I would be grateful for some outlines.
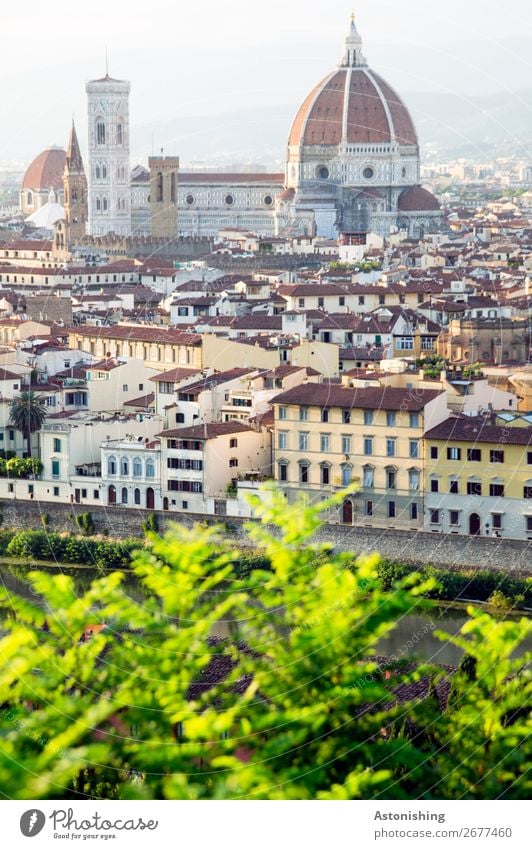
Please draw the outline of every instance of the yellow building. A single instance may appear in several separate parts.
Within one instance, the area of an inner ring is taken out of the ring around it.
[[[146,365],[161,371],[178,365],[193,368],[202,369],[202,339],[200,335],[169,328],[157,328],[141,325],[117,325],[113,327],[97,327],[85,325],[69,330],[69,346],[101,358],[133,357],[143,360]]]
[[[450,418],[430,430],[425,436],[425,490],[426,530],[457,534],[497,536],[516,539],[532,539],[532,417],[499,416],[476,417],[460,416]]]
[[[338,514],[329,517],[329,521],[384,527],[419,528],[423,526],[423,433],[447,418],[446,394],[438,390],[406,390],[390,388],[351,388],[333,384],[302,384],[273,398],[275,425],[274,466],[276,479],[290,501],[303,493],[311,500],[318,500],[357,481],[359,490],[346,500]]]

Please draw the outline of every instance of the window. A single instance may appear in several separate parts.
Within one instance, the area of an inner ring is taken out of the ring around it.
[[[321,484],[325,486],[330,485],[330,467],[327,465],[321,465],[320,468]]]
[[[56,478],[60,477],[60,462],[57,460],[52,460],[51,466],[52,474],[52,478]]]
[[[438,447],[434,446],[430,446],[430,459],[438,459]]]
[[[299,463],[299,482],[302,484],[309,484],[309,464],[305,462],[301,462],[303,463]]]
[[[123,384],[122,391],[124,392],[128,392],[128,384]]]
[[[415,412],[410,412],[409,417],[409,419],[410,427],[415,428],[419,427],[419,413]]]
[[[288,481],[288,475],[287,473],[288,469],[288,465],[285,460],[278,463],[278,477],[279,481],[284,482]]]
[[[396,469],[386,469],[386,485],[387,489],[391,490],[396,488]]]
[[[420,474],[419,470],[415,469],[411,469],[409,472],[409,491],[418,491],[420,487]]]
[[[351,420],[351,414],[350,410],[343,410],[342,413],[342,423],[345,424],[350,424]]]
[[[299,420],[302,421],[307,421],[308,419],[308,407],[302,405],[299,409]]]
[[[490,463],[504,463],[504,450],[490,450]]]
[[[491,497],[504,497],[504,484],[498,483],[491,483],[489,493]]]
[[[436,509],[431,509],[430,512],[430,523],[433,524],[440,524],[440,510]]]
[[[152,459],[148,459],[146,463],[146,477],[149,478],[154,478],[155,476],[155,464],[153,460]]]
[[[495,530],[503,530],[502,522],[503,514],[499,513],[492,513],[492,528]]]
[[[365,466],[363,469],[363,487],[369,489],[374,487],[374,471],[375,473],[374,467],[370,466]]]
[[[321,412],[321,420],[324,424],[325,423],[329,422],[329,410],[327,409],[322,409]]]
[[[309,432],[299,432],[298,437],[298,446],[300,451],[307,451],[309,443]]]
[[[138,478],[142,476],[142,464],[140,459],[136,457],[133,461],[133,477]]]
[[[95,500],[99,500],[100,496],[99,490],[98,489],[94,489],[93,492],[93,499]]]
[[[346,455],[350,455],[351,453],[351,437],[347,435],[342,435],[342,453]]]
[[[452,526],[456,526],[460,525],[460,511],[456,510],[453,510],[449,511],[449,524]]]
[[[185,421],[185,417],[184,413],[176,413],[175,418],[175,420],[177,424],[184,423]]]
[[[8,436],[10,441],[14,441],[15,439],[15,431],[13,430],[9,430]]]
[[[395,411],[388,411],[386,415],[386,423],[388,427],[392,427],[396,426],[396,415]]]
[[[288,440],[287,438],[288,436],[287,432],[281,431],[282,432],[278,432],[278,448],[282,450],[286,449]]]
[[[409,454],[410,458],[415,459],[419,458],[419,442],[416,440],[410,440],[409,445]]]
[[[134,493],[134,504],[136,505],[140,505],[141,503],[141,492],[139,488],[135,488]]]
[[[128,476],[129,474],[129,462],[127,458],[123,458],[121,459],[120,468],[120,472],[122,476]]]
[[[115,475],[116,473],[116,458],[112,456],[108,458],[107,465],[107,470],[109,475]]]
[[[527,516],[526,518],[525,516],[525,521],[526,531],[528,532],[532,532],[532,516]]]
[[[395,438],[387,438],[386,443],[386,456],[390,457],[394,457],[396,452],[396,442]]]
[[[439,491],[439,479],[435,478],[431,478],[430,481],[430,491],[433,493],[438,493]]]
[[[481,462],[481,449],[467,449],[467,460],[470,462]]]
[[[237,448],[238,446],[238,439],[236,438],[231,438],[230,440],[229,447],[232,448]]]
[[[59,497],[60,493],[60,489],[58,486],[54,486],[53,489],[53,493],[54,497]]]
[[[342,486],[346,487],[350,485],[352,480],[352,467],[349,465],[342,465],[341,470]]]
[[[128,491],[126,487],[123,487],[121,491],[121,503],[123,504],[127,504],[128,502]]]
[[[527,454],[527,463],[528,465],[532,465],[532,451],[528,451]]]
[[[370,517],[374,516],[373,515],[373,501],[369,500],[365,502],[365,516]]]
[[[339,299],[339,306],[341,307],[345,306],[345,296],[340,296]]]
[[[457,447],[447,447],[447,460],[456,460],[461,461],[461,448]]]
[[[238,467],[238,459],[236,458],[230,458],[229,465],[229,467],[234,468]]]
[[[365,410],[364,413],[364,425],[368,426],[373,424],[374,414],[373,410]]]
[[[473,495],[478,496],[482,495],[482,486],[481,482],[477,481],[467,481],[467,495]]]
[[[410,520],[415,522],[418,518],[418,503],[414,502],[410,504],[409,514],[410,512]]]
[[[60,453],[61,451],[61,440],[57,438],[54,438],[53,445],[53,449],[54,453]]]
[[[287,408],[281,405],[278,409],[278,416],[279,420],[286,420],[287,416]]]
[[[106,130],[104,122],[99,118],[96,123],[96,140],[98,145],[105,145],[106,137]]]
[[[456,479],[451,479],[449,482],[449,493],[452,494],[459,494],[459,481]]]
[[[328,453],[330,450],[330,434],[320,434],[320,451],[323,453]]]
[[[363,442],[364,454],[365,456],[369,456],[373,454],[373,437],[365,437]]]
[[[121,123],[118,123],[117,128],[117,144],[121,146],[123,143],[123,127]]]
[[[396,503],[393,501],[388,501],[387,506],[387,510],[388,518],[392,519],[396,517]]]

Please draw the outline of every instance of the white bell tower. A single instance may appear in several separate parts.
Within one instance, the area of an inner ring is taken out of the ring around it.
[[[105,77],[86,83],[88,103],[88,145],[89,149],[88,172],[88,192],[89,196],[88,231],[90,235],[105,235],[112,232],[120,236],[131,235],[130,147],[129,134],[129,104],[130,82],[113,79],[106,73]]]

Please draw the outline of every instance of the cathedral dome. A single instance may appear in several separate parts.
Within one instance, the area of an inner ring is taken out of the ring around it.
[[[401,193],[398,202],[398,209],[403,212],[436,212],[440,210],[440,205],[437,199],[432,193],[420,186],[412,186]]]
[[[35,191],[55,189],[62,189],[63,184],[62,179],[66,158],[66,153],[64,149],[57,147],[52,147],[40,153],[32,162],[25,173],[22,186],[23,191],[27,189]]]
[[[418,146],[416,130],[408,110],[394,90],[380,76],[365,66],[340,68],[325,77],[308,96],[300,108],[293,123],[289,139],[289,146],[315,145],[366,144],[385,144],[396,143],[400,145]]]

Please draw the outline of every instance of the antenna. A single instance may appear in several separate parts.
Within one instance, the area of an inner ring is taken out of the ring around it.
[[[106,44],[105,51],[105,60],[106,72],[106,76],[108,76],[108,49]]]

